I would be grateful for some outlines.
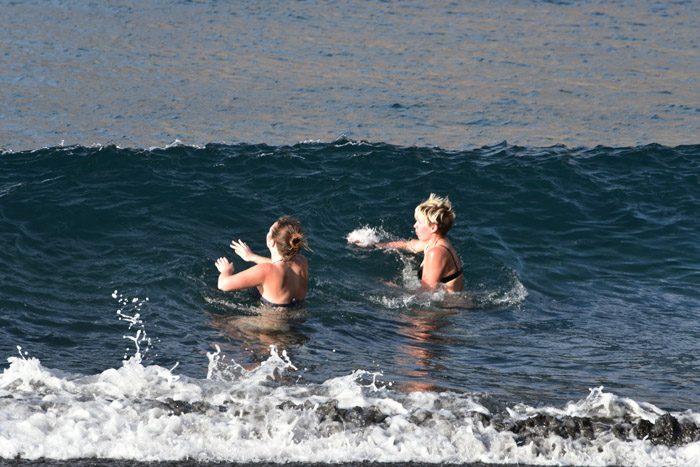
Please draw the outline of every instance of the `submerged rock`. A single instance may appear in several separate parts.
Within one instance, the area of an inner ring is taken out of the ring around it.
[[[338,400],[330,400],[322,404],[318,405],[311,404],[308,400],[303,404],[295,404],[290,401],[285,401],[277,407],[284,410],[288,409],[301,410],[313,410],[317,417],[320,425],[324,426],[325,431],[330,433],[350,428],[366,427],[372,425],[381,424],[388,416],[375,406],[362,407],[358,406],[346,409],[338,407]]]
[[[365,408],[357,406],[349,409],[338,408],[338,400],[332,400],[321,405],[315,410],[321,424],[326,421],[342,422],[345,426],[362,427],[382,423],[388,416],[384,414],[376,407],[370,406]]]
[[[175,400],[171,398],[168,398],[164,401],[160,402],[161,406],[172,414],[177,416],[189,413],[196,413],[205,414],[211,410],[214,410],[220,412],[226,412],[227,408],[223,406],[214,406],[206,402],[200,401],[196,401],[191,403],[184,401]]]
[[[514,420],[506,421],[500,417],[487,418],[482,416],[475,416],[476,420],[484,424],[490,422],[493,427],[500,431],[509,431],[517,435],[517,442],[521,445],[530,442],[536,442],[551,435],[556,435],[566,439],[583,439],[592,440],[603,433],[612,433],[615,437],[626,441],[632,439],[648,439],[653,445],[678,446],[691,443],[700,440],[700,427],[690,420],[680,420],[668,413],[659,417],[654,424],[646,420],[633,421],[629,420],[618,422],[605,418],[566,416],[556,416],[544,414],[538,414],[523,420]]]
[[[700,429],[694,422],[687,420],[680,421],[668,413],[657,418],[656,422],[649,428],[649,422],[643,428],[638,430],[637,437],[641,439],[647,437],[654,445],[678,446],[700,440]],[[645,435],[640,437],[640,434]]]

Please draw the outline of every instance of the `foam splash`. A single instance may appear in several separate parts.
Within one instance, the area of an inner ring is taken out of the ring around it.
[[[109,369],[91,377],[46,369],[18,345],[19,356],[8,358],[10,365],[0,376],[0,459],[65,459],[88,458],[129,460],[147,462],[169,461],[311,463],[361,462],[474,463],[517,463],[547,465],[696,465],[700,451],[700,417],[694,413],[668,414],[653,405],[606,393],[602,387],[592,389],[587,398],[558,407],[536,407],[520,404],[500,411],[487,395],[446,392],[402,392],[391,390],[392,384],[380,381],[382,373],[359,370],[315,384],[283,377],[299,371],[287,354],[271,345],[269,358],[250,371],[223,355],[219,347],[207,355],[209,362],[206,380],[173,374],[176,369],[144,364],[139,356],[143,324],[139,312],[147,300],[129,299],[116,292],[112,295],[120,301],[119,317],[138,329],[133,340],[138,345],[134,356],[117,369]],[[571,426],[588,428],[579,433]],[[677,426],[684,435],[675,436]]]
[[[290,360],[285,349],[280,355],[275,345],[270,345],[270,357],[260,365],[251,370],[245,368],[233,360],[227,361],[227,357],[222,353],[219,346],[215,344],[216,352],[212,353],[207,352],[207,356],[209,360],[207,375],[207,379],[222,382],[229,382],[237,380],[245,380],[249,383],[257,384],[273,380],[279,380],[282,374],[288,371],[297,371],[297,369]]]
[[[295,372],[291,359],[271,348],[270,357],[256,370],[240,372],[233,381],[225,376],[220,348],[210,356],[210,378],[196,379],[174,375],[171,370],[157,366],[145,366],[133,360],[119,369],[109,369],[96,376],[65,374],[47,369],[36,358],[10,357],[10,365],[0,376],[0,458],[41,459],[99,458],[144,461],[309,462],[333,463],[343,462],[518,463],[546,465],[696,465],[700,442],[696,441],[677,446],[657,445],[643,439],[619,439],[606,424],[642,420],[657,421],[663,411],[649,404],[642,404],[604,392],[603,388],[594,388],[586,399],[558,407],[533,407],[521,405],[497,414],[477,395],[446,392],[395,392],[379,381],[381,374],[360,370],[316,384],[270,384],[269,378],[282,371]],[[602,421],[593,439],[569,437],[557,430],[532,433],[528,439],[511,427],[527,425],[522,421],[545,414],[551,417],[599,417]],[[675,416],[692,418],[690,413]]]
[[[444,290],[439,289],[434,291],[426,291],[418,293],[400,293],[397,295],[384,294],[379,296],[373,295],[369,297],[371,301],[378,304],[387,309],[402,309],[429,308],[436,305],[439,306],[444,300],[447,294]]]
[[[614,394],[604,392],[604,386],[589,389],[589,394],[585,400],[568,402],[562,409],[554,407],[542,409],[537,409],[520,404],[508,411],[515,420],[531,416],[538,413],[544,413],[556,416],[561,416],[584,417],[582,416],[616,419],[627,417],[642,420],[653,421],[665,413],[653,404],[645,403],[639,403],[631,399],[620,397]]]
[[[516,271],[504,268],[504,273],[502,279],[495,283],[472,285],[468,287],[470,298],[474,305],[485,308],[498,307],[518,307],[523,304],[529,294],[526,288],[522,283]]]
[[[445,299],[447,292],[441,288],[431,291],[421,289],[421,280],[417,277],[416,261],[414,256],[397,249],[390,249],[391,252],[397,255],[402,264],[402,268],[400,273],[399,284],[388,284],[389,288],[386,293],[380,296],[373,295],[369,297],[370,300],[381,305],[386,308],[393,309],[404,309],[417,307],[424,308],[440,303]]]
[[[372,246],[379,242],[382,238],[386,238],[387,234],[382,229],[366,226],[356,229],[349,233],[346,237],[348,243],[354,244],[365,247]]]

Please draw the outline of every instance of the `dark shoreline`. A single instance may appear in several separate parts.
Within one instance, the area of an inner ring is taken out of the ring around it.
[[[282,466],[289,467],[319,467],[323,466],[344,467],[433,467],[437,466],[446,467],[536,467],[532,464],[522,464],[518,463],[512,464],[458,463],[395,462],[367,462],[313,463],[296,462],[288,463],[258,462],[223,462],[219,461],[207,462],[190,460],[176,461],[154,461],[150,462],[114,459],[78,459],[56,460],[42,458],[34,460],[10,460],[0,459],[0,467],[22,467],[26,466],[39,467],[153,467],[278,467]]]

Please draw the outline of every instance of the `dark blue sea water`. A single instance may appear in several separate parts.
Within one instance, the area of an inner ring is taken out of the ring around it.
[[[64,446],[56,457],[110,457],[120,447],[103,424],[131,424],[131,437],[144,437],[136,423],[157,431],[174,422],[151,405],[169,399],[225,405],[240,397],[263,415],[222,413],[215,428],[193,420],[192,433],[164,444],[183,442],[181,457],[252,460],[229,450],[237,436],[250,443],[259,437],[218,431],[222,425],[243,423],[285,433],[293,451],[264,454],[269,441],[262,435],[253,460],[429,460],[406,439],[393,442],[410,454],[342,451],[339,458],[304,443],[328,442],[320,420],[293,433],[294,422],[272,421],[283,401],[379,406],[385,413],[408,418],[396,427],[371,427],[382,436],[428,436],[425,425],[412,419],[426,406],[445,418],[440,438],[433,455],[446,462],[502,461],[503,438],[479,456],[452,443],[462,429],[476,430],[472,444],[485,435],[466,414],[481,413],[516,418],[541,410],[626,421],[672,412],[698,421],[698,375],[700,252],[697,241],[700,188],[700,146],[612,148],[526,148],[501,144],[467,151],[409,148],[341,139],[330,143],[309,143],[290,146],[242,145],[177,146],[150,150],[79,146],[2,154],[0,159],[2,266],[0,353],[10,358],[0,382],[9,419],[3,420],[4,456],[54,456],[28,441],[19,419],[41,419],[31,429],[69,445],[76,425],[95,438],[94,446]],[[215,257],[226,255],[245,268],[227,244],[240,237],[262,254],[267,227],[284,212],[300,216],[309,236],[311,281],[307,306],[292,314],[264,310],[244,292],[223,293],[216,289]],[[360,249],[347,243],[350,231],[387,238],[411,237],[413,207],[431,192],[450,195],[458,216],[450,237],[465,265],[466,291],[453,297],[414,291],[417,257],[397,252]],[[510,453],[519,462],[564,461],[554,449],[537,454]],[[587,448],[562,443],[574,461],[592,461],[577,450],[599,449],[598,438]],[[227,447],[202,448],[188,436],[221,437]],[[354,444],[366,443],[367,428],[342,432]],[[144,441],[156,458],[173,459],[157,441]],[[636,463],[638,459],[616,452],[615,461]],[[125,455],[148,460],[149,455],[137,449]],[[624,449],[647,449],[633,438]],[[276,402],[258,405],[267,396]]]
[[[0,34],[0,358],[0,464],[121,466],[123,462],[348,463],[587,465],[700,465],[700,143],[698,3],[653,1],[342,2],[102,2],[64,1],[1,2],[5,25]],[[306,306],[291,313],[267,310],[244,292],[220,292],[214,260],[226,254],[239,269],[247,267],[227,245],[240,237],[257,253],[264,253],[267,228],[282,213],[298,216],[309,237],[310,286]],[[450,197],[458,217],[449,235],[465,267],[465,291],[457,295],[417,291],[417,256],[396,251],[362,249],[347,238],[407,239],[413,235],[413,208],[432,192]]]

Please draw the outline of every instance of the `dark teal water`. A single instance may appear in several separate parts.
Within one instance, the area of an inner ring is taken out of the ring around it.
[[[381,371],[386,381],[441,390],[484,392],[510,402],[560,404],[585,395],[589,387],[603,386],[616,394],[672,410],[698,409],[698,325],[700,262],[698,207],[700,200],[700,148],[650,146],[630,148],[522,148],[504,144],[467,151],[411,148],[339,140],[333,143],[273,147],[262,145],[215,145],[147,150],[73,147],[4,154],[0,157],[2,309],[0,353],[11,357],[19,345],[48,367],[88,374],[119,366],[125,351],[125,324],[117,319],[112,292],[148,300],[140,310],[148,335],[155,340],[146,356],[147,362],[169,367],[179,361],[179,373],[203,378],[207,364],[203,354],[222,342],[237,361],[252,364],[267,357],[269,342],[287,349],[303,381],[321,382],[360,369]],[[299,216],[309,236],[311,280],[307,311],[292,331],[262,337],[241,331],[230,317],[256,315],[256,303],[243,292],[223,293],[217,290],[214,259],[223,254],[236,261],[236,268],[248,267],[227,247],[232,238],[241,238],[263,254],[266,229],[281,213]],[[412,236],[413,207],[433,192],[451,197],[458,219],[449,235],[465,265],[466,291],[454,301],[416,294],[411,288],[418,258],[393,252],[369,251],[347,245],[347,234],[365,226],[393,239]]]

